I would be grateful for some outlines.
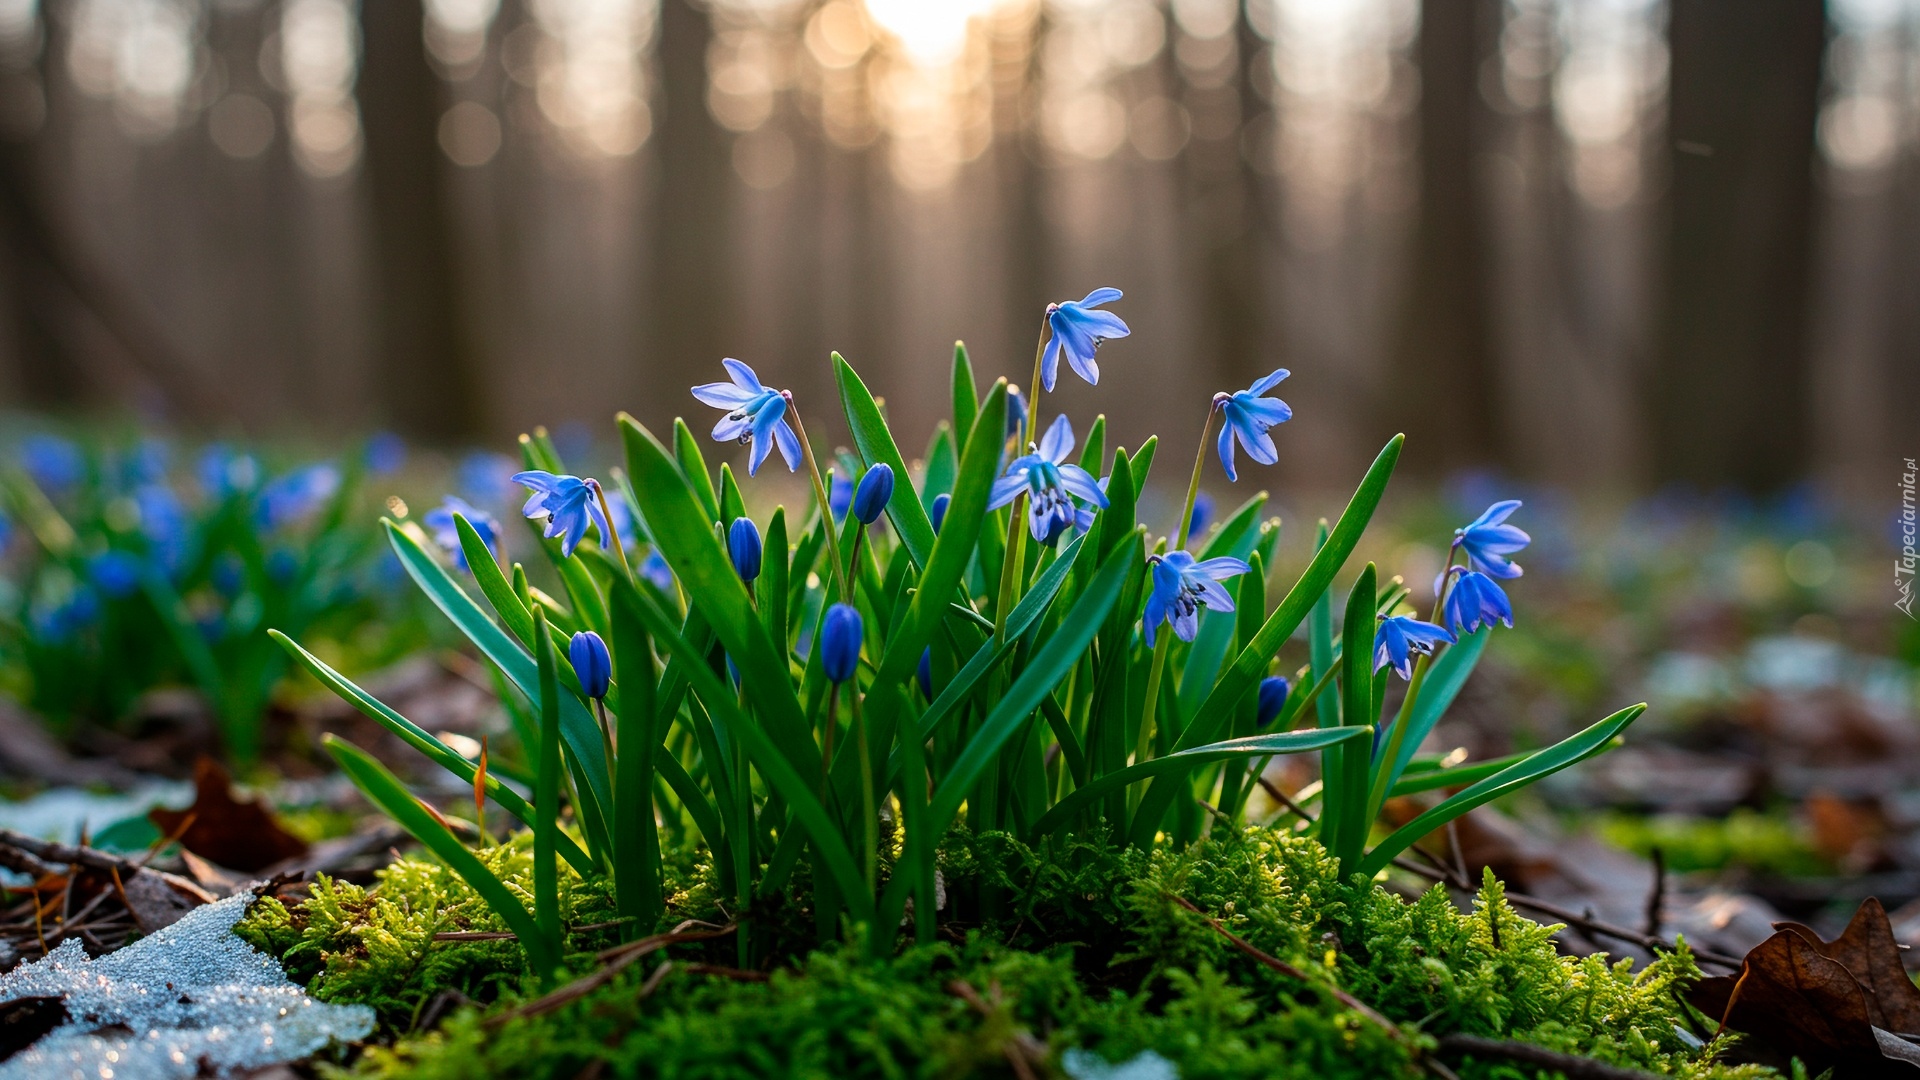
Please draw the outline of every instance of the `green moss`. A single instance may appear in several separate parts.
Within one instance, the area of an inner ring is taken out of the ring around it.
[[[1748,808],[1738,808],[1721,818],[1698,818],[1680,815],[1643,816],[1617,813],[1604,814],[1595,825],[1600,836],[1610,843],[1645,856],[1659,847],[1669,869],[1681,872],[1737,867],[1758,872],[1808,876],[1832,873],[1832,867],[1816,852],[1804,828],[1781,812],[1764,813]]]
[[[764,982],[735,981],[697,966],[732,964],[729,940],[678,949],[650,994],[640,994],[666,953],[632,966],[607,985],[554,1012],[490,1027],[486,1018],[536,992],[512,942],[434,942],[433,932],[495,926],[461,882],[433,865],[403,860],[370,891],[326,882],[298,909],[259,904],[242,931],[326,999],[374,1003],[391,1032],[405,1030],[426,1000],[452,988],[484,1004],[458,1010],[438,1030],[371,1049],[350,1071],[360,1077],[570,1077],[592,1067],[611,1077],[946,1077],[1011,1075],[1008,1053],[1018,1037],[1035,1038],[1055,1075],[1067,1049],[1085,1049],[1115,1063],[1150,1049],[1175,1062],[1181,1077],[1419,1077],[1416,1055],[1448,1032],[1514,1038],[1666,1075],[1719,1080],[1769,1074],[1716,1066],[1683,1038],[1677,992],[1698,975],[1685,953],[1643,968],[1557,954],[1547,929],[1515,913],[1491,878],[1467,913],[1437,889],[1409,902],[1378,887],[1341,884],[1333,862],[1313,840],[1256,828],[1184,850],[1121,851],[1096,843],[1037,853],[1004,836],[955,834],[943,848],[941,869],[950,899],[943,926],[975,925],[965,936],[874,963],[840,947],[791,956]],[[1307,972],[1311,986],[1268,970],[1174,901],[1178,895],[1217,917],[1258,948]],[[697,862],[681,867],[670,922],[713,903],[710,876]],[[573,924],[606,911],[605,893],[574,880],[562,900]],[[1327,991],[1338,985],[1402,1025],[1398,1037],[1341,1006]],[[490,852],[497,873],[524,888],[525,846]],[[1534,1076],[1509,1065],[1467,1062],[1456,1071],[1467,1080]],[[805,925],[803,914],[785,910],[757,914],[770,925]],[[972,987],[984,1011],[951,990],[958,979]]]

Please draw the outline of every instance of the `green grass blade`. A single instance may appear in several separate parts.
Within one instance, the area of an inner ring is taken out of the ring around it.
[[[1400,778],[1391,791],[1391,796],[1398,797],[1448,787],[1465,787],[1497,773],[1525,759],[1529,754],[1519,753],[1494,759],[1448,767],[1437,767],[1410,772]]]
[[[975,379],[965,342],[955,341],[951,374],[952,413],[953,431],[966,433],[972,429],[978,409],[978,397]]]
[[[561,942],[545,934],[512,891],[490,871],[371,755],[330,733],[322,738],[325,748],[362,793],[471,886],[517,937],[534,969],[548,977],[559,967]]]
[[[1358,871],[1369,877],[1384,869],[1397,855],[1434,830],[1469,811],[1602,751],[1648,708],[1644,703],[1625,708],[1555,745],[1536,752],[1453,795],[1388,836],[1361,861]]]
[[[1059,802],[1035,823],[1031,835],[1037,839],[1067,827],[1080,812],[1091,807],[1095,801],[1114,791],[1162,774],[1183,772],[1213,762],[1227,759],[1300,753],[1341,745],[1361,746],[1361,740],[1371,738],[1371,730],[1362,726],[1275,733],[1223,741],[1148,760],[1099,777]]]
[[[545,935],[556,938],[561,934],[558,902],[557,843],[561,778],[561,745],[557,678],[554,645],[545,627],[544,612],[535,611],[536,658],[540,690],[540,736],[536,763],[534,843],[535,920]]]
[[[1362,852],[1371,824],[1368,808],[1371,745],[1364,749],[1346,745],[1331,754],[1335,768],[1323,777],[1322,842],[1340,863],[1344,873],[1353,871]],[[1342,630],[1343,671],[1341,675],[1342,711],[1350,726],[1371,725],[1375,712],[1372,640],[1375,634],[1376,572],[1374,564],[1368,563],[1348,594]]]
[[[1395,760],[1390,765],[1386,786],[1392,787],[1398,782],[1421,744],[1438,723],[1464,686],[1484,652],[1492,633],[1488,631],[1467,636],[1456,644],[1449,646],[1428,671]]]
[[[873,397],[854,369],[838,352],[831,354],[842,405],[858,452],[866,464],[885,463],[893,470],[898,488],[907,496],[891,499],[885,511],[917,567],[924,573],[932,556],[935,536],[925,509],[918,500],[911,497],[907,465]],[[958,515],[950,507],[948,521],[952,522]]]
[[[676,417],[674,424],[674,457],[709,522],[720,522],[720,510],[716,492],[698,440],[681,418]],[[644,490],[645,480],[633,473],[637,487]]]
[[[455,513],[454,520],[463,552],[477,584],[508,630],[524,644],[533,641],[533,615],[520,600],[498,565],[493,554],[471,524],[463,515]]]

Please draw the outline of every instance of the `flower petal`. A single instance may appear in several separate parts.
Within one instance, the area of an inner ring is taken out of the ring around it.
[[[783,418],[772,428],[774,438],[784,460],[791,472],[796,471],[803,455],[796,435],[789,423]]]
[[[543,470],[531,470],[513,474],[510,481],[542,493],[553,493],[559,486],[560,478],[554,474]]]
[[[1014,501],[1020,493],[1026,490],[1027,484],[1025,469],[1016,474],[1011,472],[995,481],[991,489],[987,509],[991,510],[1000,508]]]
[[[1114,339],[1130,336],[1130,328],[1118,315],[1106,311],[1082,310],[1075,313],[1073,320],[1078,328],[1096,338],[1103,339]]]
[[[1249,393],[1257,397],[1290,376],[1290,370],[1280,367],[1268,375],[1254,382],[1249,388]]]
[[[762,394],[766,390],[751,367],[736,359],[726,357],[720,362],[728,372],[735,386],[754,395]]]
[[[750,418],[739,416],[734,413],[727,413],[717,422],[711,432],[711,436],[716,442],[737,442],[741,435],[751,430],[753,423]]]
[[[1234,404],[1246,417],[1265,427],[1271,427],[1288,421],[1292,415],[1292,408],[1284,401],[1276,398],[1236,397]]]
[[[1049,341],[1043,353],[1042,368],[1042,386],[1048,393],[1054,389],[1061,346],[1061,340],[1057,332]]]
[[[1230,482],[1238,481],[1234,459],[1235,429],[1230,420],[1223,424],[1218,441],[1218,450],[1224,473]]]
[[[1473,522],[1465,527],[1468,531],[1500,524],[1523,505],[1522,500],[1504,500],[1493,504]]]
[[[1123,295],[1121,290],[1111,287],[1101,287],[1093,290],[1077,303],[1082,308],[1093,307],[1122,299]]]
[[[1058,467],[1062,486],[1068,493],[1104,509],[1109,505],[1109,498],[1096,479],[1077,464],[1063,464]]]
[[[1063,413],[1058,416],[1042,437],[1037,448],[1039,455],[1056,464],[1063,462],[1074,447],[1076,440],[1069,418]]]
[[[1223,580],[1250,572],[1251,565],[1236,557],[1215,557],[1194,564],[1190,572],[1202,574],[1213,580]]]
[[[693,396],[702,403],[713,407],[731,410],[745,406],[760,396],[759,392],[749,391],[727,382],[715,382],[693,387],[691,391]]]
[[[1193,582],[1199,593],[1205,606],[1212,611],[1230,612],[1235,610],[1231,595],[1215,580],[1209,577],[1201,577]]]

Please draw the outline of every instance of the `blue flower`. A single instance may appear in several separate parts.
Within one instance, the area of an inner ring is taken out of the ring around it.
[[[1197,562],[1188,551],[1178,550],[1151,558],[1152,590],[1146,604],[1144,627],[1146,644],[1154,646],[1159,623],[1171,622],[1176,638],[1192,642],[1198,630],[1198,612],[1200,608],[1223,612],[1235,611],[1231,596],[1218,582],[1250,571],[1249,564],[1237,558],[1220,557]]]
[[[855,487],[854,483],[848,478],[841,476],[834,470],[829,470],[829,509],[835,521],[843,521],[852,503]]]
[[[339,489],[341,478],[338,468],[329,463],[319,463],[293,471],[270,482],[261,490],[255,509],[256,520],[264,529],[275,530],[303,519],[315,511]]]
[[[1059,359],[1064,354],[1073,370],[1090,384],[1098,384],[1099,371],[1095,358],[1096,349],[1106,340],[1128,336],[1131,330],[1116,314],[1095,308],[1122,298],[1121,290],[1112,288],[1097,288],[1080,301],[1050,304],[1047,309],[1047,320],[1052,333],[1042,358],[1042,381],[1044,389],[1050,392],[1054,389]]]
[[[1070,421],[1062,414],[1044,435],[1037,449],[1013,461],[1004,476],[996,480],[991,491],[988,509],[996,509],[1012,502],[1024,491],[1029,494],[1029,519],[1031,535],[1037,540],[1045,541],[1058,535],[1059,531],[1082,520],[1072,500],[1076,497],[1104,508],[1108,506],[1107,496],[1092,475],[1076,464],[1066,463],[1075,441]]]
[[[1196,495],[1188,526],[1189,536],[1198,536],[1203,534],[1206,528],[1211,522],[1214,509],[1213,499],[1203,491]]]
[[[1023,395],[1017,386],[1008,385],[1007,393],[1006,436],[1010,438],[1019,432],[1026,421],[1027,409]]]
[[[170,447],[161,439],[149,437],[143,439],[127,453],[122,463],[122,475],[128,486],[157,483],[165,479],[171,453]]]
[[[529,519],[547,517],[543,535],[548,538],[562,537],[562,555],[569,558],[585,535],[589,524],[593,525],[603,539],[612,534],[595,494],[593,483],[572,475],[558,475],[538,469],[514,474],[511,480],[535,492],[522,507],[522,514]]]
[[[462,457],[456,470],[456,486],[463,496],[485,505],[494,506],[503,504],[514,494],[511,476],[516,470],[515,462],[505,454],[483,451],[472,451]]]
[[[490,514],[473,506],[457,496],[447,495],[440,506],[428,511],[423,517],[423,523],[431,530],[435,542],[451,555],[456,565],[463,570],[472,570],[461,544],[454,518],[456,514],[466,519],[491,553],[497,557],[500,534],[499,522]]]
[[[1455,566],[1450,572],[1457,576],[1443,603],[1442,622],[1458,634],[1468,636],[1499,621],[1510,629],[1513,625],[1513,611],[1509,600],[1500,587],[1487,575]]]
[[[744,516],[735,519],[729,528],[727,542],[730,558],[738,574],[744,582],[751,584],[761,573],[763,557],[763,544],[761,535],[754,521]]]
[[[895,478],[891,467],[884,463],[876,463],[868,469],[859,482],[853,496],[851,505],[856,518],[864,525],[871,525],[882,515],[891,499],[895,484]]]
[[[604,698],[608,691],[612,673],[610,653],[604,640],[594,631],[575,632],[570,640],[568,653],[582,692],[586,697],[597,700]]]
[[[126,551],[109,550],[92,558],[88,564],[88,575],[108,598],[123,599],[133,594],[139,589],[143,563],[138,557]]]
[[[14,529],[12,519],[0,510],[0,553],[4,553],[12,537]]]
[[[1260,683],[1258,693],[1257,718],[1256,723],[1259,728],[1264,728],[1275,720],[1283,710],[1290,692],[1290,682],[1283,676],[1269,676]]]
[[[836,603],[827,611],[821,631],[821,658],[824,672],[833,683],[841,683],[853,678],[856,671],[862,645],[863,631],[862,617],[857,609],[845,603]]]
[[[1457,640],[1454,635],[1443,627],[1407,616],[1381,616],[1374,643],[1374,672],[1390,665],[1403,679],[1410,680],[1412,676],[1412,654],[1430,654],[1436,645]]]
[[[670,594],[674,588],[674,578],[670,567],[658,550],[650,551],[639,570],[640,575],[661,592]]]
[[[935,496],[929,510],[929,518],[933,529],[937,534],[943,525],[946,514],[951,502],[951,496],[947,493],[942,493]]]
[[[84,456],[76,444],[64,438],[49,434],[36,434],[26,439],[21,448],[21,457],[24,468],[35,483],[49,493],[63,492],[81,481],[85,477],[86,464]]]
[[[268,578],[276,584],[284,586],[290,584],[298,573],[300,568],[300,559],[292,551],[285,548],[278,548],[268,556],[265,567]]]
[[[1522,568],[1505,557],[1524,549],[1530,542],[1530,536],[1519,528],[1505,524],[1506,519],[1523,504],[1520,500],[1505,500],[1492,505],[1472,523],[1456,531],[1453,546],[1466,551],[1472,568],[1495,578],[1510,579],[1521,576]]]
[[[224,444],[216,443],[205,448],[198,457],[195,473],[200,485],[207,497],[217,500],[224,499],[236,493],[251,490],[258,481],[258,465],[250,455],[234,451]]]
[[[147,484],[138,488],[132,497],[139,512],[140,529],[149,542],[150,548],[162,565],[172,570],[177,569],[186,557],[189,540],[186,513],[178,497],[172,489],[162,484]]]
[[[801,451],[797,437],[785,417],[789,403],[784,393],[764,387],[751,368],[737,360],[728,358],[721,361],[731,377],[731,382],[708,383],[692,388],[693,395],[705,404],[728,411],[712,430],[712,438],[720,442],[737,441],[750,445],[749,472],[753,476],[776,443],[791,472],[797,469]]]
[[[1268,431],[1271,427],[1289,420],[1293,411],[1283,400],[1261,396],[1290,375],[1289,370],[1281,368],[1256,381],[1247,389],[1228,396],[1223,406],[1225,418],[1217,447],[1223,468],[1230,481],[1237,480],[1234,458],[1234,446],[1237,441],[1257,463],[1269,465],[1278,462],[1277,451]]]
[[[388,475],[397,471],[404,465],[407,455],[407,445],[402,437],[392,432],[375,433],[368,441],[364,449],[364,464],[369,473],[376,476]]]
[[[931,667],[931,649],[925,648],[916,668],[916,677],[924,698],[930,703],[933,699],[932,674]]]

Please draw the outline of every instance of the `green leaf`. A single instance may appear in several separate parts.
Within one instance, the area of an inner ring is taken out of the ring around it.
[[[1367,752],[1348,746],[1332,753],[1334,768],[1323,777],[1322,842],[1340,863],[1344,876],[1357,865],[1372,823],[1367,813],[1370,771],[1370,745]],[[1376,568],[1368,562],[1349,593],[1344,615],[1342,637],[1343,669],[1341,680],[1343,714],[1351,727],[1365,722],[1370,728],[1375,715],[1372,641],[1376,622]]]
[[[1181,735],[1176,751],[1217,741],[1240,699],[1259,683],[1271,658],[1294,632],[1358,542],[1384,492],[1405,439],[1397,434],[1383,449],[1362,480],[1326,544],[1318,552],[1249,645],[1238,654]],[[1174,783],[1154,783],[1143,796],[1131,841],[1146,846],[1158,830],[1159,820],[1179,794]]]
[[[1648,708],[1644,703],[1625,708],[1555,745],[1536,752],[1453,795],[1388,836],[1361,861],[1358,871],[1370,878],[1390,864],[1393,858],[1434,830],[1469,811],[1601,752]]]
[[[1525,752],[1499,758],[1447,767],[1434,767],[1409,772],[1400,778],[1391,791],[1391,796],[1398,797],[1448,787],[1464,787],[1495,774],[1527,757]]]
[[[1107,419],[1105,414],[1099,414],[1088,431],[1079,461],[1080,466],[1096,478],[1102,475],[1105,462],[1105,448],[1107,429]]]
[[[323,737],[323,745],[360,791],[465,880],[516,936],[534,968],[548,977],[559,967],[561,943],[545,934],[516,896],[376,760],[357,747],[329,733]]]
[[[532,642],[534,625],[531,611],[522,603],[496,562],[495,557],[473,526],[462,514],[454,513],[454,521],[463,552],[477,584],[508,630],[523,644]]]
[[[540,689],[540,736],[536,762],[534,844],[535,920],[548,939],[557,939],[561,933],[558,894],[557,857],[560,808],[561,768],[561,747],[558,688],[554,644],[546,630],[544,612],[535,610],[535,626],[537,671]]]
[[[533,658],[492,621],[445,569],[412,537],[390,520],[383,519],[390,544],[411,578],[456,627],[532,701],[540,701],[537,665]],[[574,766],[577,808],[592,851],[605,852],[607,838],[605,808],[611,806],[611,779],[598,726],[579,698],[563,691],[559,696],[560,728]]]
[[[832,355],[842,403],[856,448],[866,464],[884,463],[891,467],[899,484],[906,484],[910,475],[904,460],[873,397],[852,366],[836,351]],[[916,566],[924,573],[932,554],[935,535],[925,509],[917,499],[897,498],[890,501],[886,513],[900,539],[910,553]]]
[[[361,688],[277,629],[268,629],[267,634],[315,678],[364,715],[380,724],[409,745],[469,785],[477,770],[474,764]],[[533,825],[537,811],[517,793],[490,773],[487,779],[488,795],[523,824]],[[594,872],[592,860],[568,837],[561,835],[560,853],[583,876]]]
[[[729,463],[723,462],[720,467],[719,524],[723,530],[730,527],[733,521],[747,514],[742,494]]]
[[[769,523],[763,543],[762,573],[755,585],[755,600],[767,637],[785,658],[789,639],[789,562],[790,552],[784,507],[777,507]]]
[[[978,409],[978,398],[975,379],[965,342],[955,341],[951,375],[952,413],[953,430],[957,432],[971,432]]]
[[[935,433],[926,451],[926,469],[920,492],[921,505],[928,510],[931,525],[931,507],[936,497],[941,493],[951,494],[959,465],[954,435],[947,422],[943,420],[937,424]]]
[[[1371,739],[1371,730],[1363,727],[1342,727],[1329,729],[1310,729],[1253,736],[1210,744],[1151,759],[1099,777],[1059,802],[1035,823],[1031,836],[1039,838],[1067,827],[1081,811],[1109,793],[1161,774],[1182,772],[1212,762],[1234,758],[1291,754],[1350,744],[1359,745],[1360,739]]]
[[[628,940],[651,929],[664,911],[663,874],[653,803],[655,759],[659,754],[660,726],[656,717],[655,670],[651,641],[635,604],[639,594],[630,587],[623,591],[616,583],[611,600],[612,652],[618,678],[624,687],[624,707],[617,715],[618,749],[615,765],[612,840],[617,912],[631,920]]]
[[[1142,495],[1157,450],[1158,438],[1156,434],[1148,438],[1131,458],[1133,481],[1133,496],[1136,502]]]
[[[1457,697],[1483,654],[1491,634],[1490,630],[1484,633],[1469,635],[1458,643],[1447,647],[1441,657],[1428,670],[1398,753],[1388,775],[1388,787],[1397,783],[1415,753]]]
[[[676,417],[674,424],[674,458],[710,523],[721,522],[718,499],[699,443],[683,419]],[[638,486],[644,488],[644,479],[633,473]]]

